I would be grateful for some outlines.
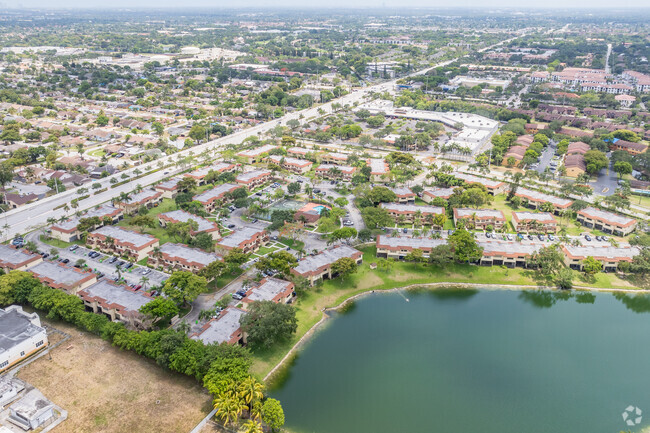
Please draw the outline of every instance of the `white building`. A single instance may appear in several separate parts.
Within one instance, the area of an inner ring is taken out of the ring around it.
[[[46,331],[41,325],[39,316],[35,313],[25,313],[20,306],[13,305],[4,309],[0,309],[0,372],[5,370],[36,352],[42,349],[48,345],[48,340]]]

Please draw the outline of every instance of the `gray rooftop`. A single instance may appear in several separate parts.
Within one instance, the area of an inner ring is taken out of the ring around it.
[[[191,220],[196,222],[198,226],[197,232],[200,232],[209,230],[218,229],[217,224],[201,217],[195,215],[183,210],[175,210],[173,211],[167,212],[159,215],[159,217],[164,216],[173,220],[176,222],[187,222]]]
[[[264,231],[259,229],[246,227],[241,229],[233,231],[232,233],[225,237],[221,239],[218,243],[219,245],[234,248],[238,248],[242,242],[247,241],[251,239],[257,234]]]
[[[102,280],[94,284],[79,292],[80,294],[85,293],[90,296],[100,298],[107,303],[119,305],[127,311],[138,311],[140,307],[152,301],[151,297],[146,296],[142,290],[135,292],[126,288],[126,286],[120,285],[115,285],[106,280]]]
[[[277,148],[277,146],[268,144],[254,149],[245,150],[237,154],[241,156],[251,157],[255,157],[267,152],[268,152],[276,148]]]
[[[525,243],[513,241],[505,241],[499,240],[487,239],[485,240],[478,240],[477,243],[483,250],[484,255],[491,253],[513,255],[513,254],[522,255],[531,255],[543,247],[545,246],[540,243]]]
[[[186,176],[198,177],[200,178],[204,177],[209,174],[210,171],[219,172],[227,169],[233,165],[228,163],[222,162],[217,163],[210,166],[203,167],[186,174]]]
[[[410,204],[392,203],[381,203],[380,207],[390,210],[398,212],[417,212],[418,210],[424,213],[439,214],[444,213],[443,207]]]
[[[292,283],[277,278],[267,277],[260,286],[251,288],[246,298],[251,301],[271,301],[276,296],[287,290]]]
[[[533,212],[523,211],[521,212],[513,212],[513,218],[516,214],[516,216],[519,221],[534,220],[540,222],[540,223],[551,222],[555,221],[555,219],[551,213],[545,212]]]
[[[404,187],[396,187],[390,189],[398,196],[413,195],[415,195],[411,190],[410,188]]]
[[[310,149],[303,148],[294,146],[286,150],[289,151],[287,152],[301,154],[305,154],[310,152]]]
[[[3,310],[4,309],[0,309],[0,354],[5,352],[18,345],[27,339],[37,335],[42,332],[45,337],[45,330],[40,325],[40,321],[36,313],[29,314],[23,311],[21,307],[17,306],[11,306]]]
[[[201,340],[206,344],[228,342],[233,334],[240,328],[240,320],[247,313],[243,310],[236,308],[228,307],[221,313],[220,317],[209,322],[209,326],[203,331],[193,337],[195,339]]]
[[[238,188],[240,188],[240,185],[233,184],[229,183],[224,183],[206,191],[193,197],[193,199],[203,203],[222,197],[223,194],[233,191]]]
[[[472,218],[475,213],[477,218],[486,218],[505,219],[504,215],[500,210],[488,209],[482,209],[460,208],[454,208],[455,215],[460,218]]]
[[[192,263],[195,263],[201,265],[206,266],[215,261],[222,260],[220,256],[214,253],[209,253],[199,249],[191,248],[182,244],[166,243],[160,247],[160,251],[165,255],[169,256],[169,258],[175,258]]]
[[[291,157],[287,157],[278,155],[272,155],[268,158],[272,161],[277,164],[280,164],[283,159],[284,159],[285,164],[287,164],[299,166],[303,166],[312,164],[312,162],[304,159],[295,158]]]
[[[41,277],[51,280],[54,284],[63,285],[69,287],[74,287],[81,283],[85,279],[93,274],[77,271],[76,268],[69,267],[51,262],[47,261],[44,261],[28,269],[31,272]]]
[[[356,169],[355,167],[343,165],[335,164],[322,164],[315,170],[320,171],[328,171],[335,168],[339,169],[341,172],[346,173],[351,173],[355,171]]]
[[[104,226],[90,233],[93,234],[100,234],[112,238],[117,242],[130,244],[137,248],[143,247],[147,244],[158,239],[152,236],[128,230],[115,226]]]
[[[454,177],[455,177],[469,183],[478,183],[484,185],[489,188],[496,188],[504,184],[504,182],[492,180],[480,177],[465,173],[452,173]]]
[[[623,226],[627,226],[633,224],[636,220],[619,214],[605,211],[592,207],[588,207],[578,212],[592,218],[606,221],[618,225]]]
[[[380,159],[373,158],[369,159],[369,164],[371,168],[371,174],[377,174],[388,173],[389,171],[388,165],[386,164],[385,160],[381,159]]]
[[[346,245],[341,245],[341,246],[324,251],[314,256],[309,256],[299,261],[297,266],[294,268],[297,273],[302,274],[314,271],[321,267],[329,265],[344,257],[352,258],[354,254],[358,253],[358,250]]]
[[[429,188],[431,189],[427,189],[422,193],[428,195],[435,197],[441,197],[443,198],[451,196],[454,192],[454,188]]]
[[[348,155],[343,153],[335,152],[331,152],[324,155],[335,159],[343,160],[347,160],[348,159]]]
[[[110,205],[103,204],[98,208],[94,208],[79,217],[76,217],[63,222],[51,226],[65,230],[72,230],[76,228],[80,221],[82,219],[94,217],[98,217],[101,219],[106,216],[114,214],[118,209]]]
[[[0,244],[0,264],[5,263],[13,265],[19,265],[28,261],[34,258],[40,257],[39,255],[30,253],[24,250],[14,248],[4,244]]]
[[[554,196],[531,190],[525,188],[519,187],[514,195],[527,198],[534,201],[546,201],[558,206],[568,206],[573,202],[570,200],[561,198]]]
[[[149,200],[154,198],[154,196],[161,194],[153,189],[145,189],[140,192],[132,195],[126,200],[125,204],[131,204],[138,203]]]
[[[53,407],[53,403],[48,400],[38,389],[34,388],[24,394],[17,402],[13,403],[10,407],[11,410],[25,419],[30,420],[37,416],[40,416],[40,412],[50,407]]]
[[[378,247],[380,245],[395,248],[406,247],[416,249],[430,249],[440,245],[446,244],[446,239],[434,239],[427,237],[394,237],[386,235],[379,235],[377,242]]]
[[[160,187],[168,189],[173,189],[177,186],[178,182],[182,179],[180,177],[176,177],[163,181],[156,185],[156,187]]]
[[[564,245],[564,247],[569,254],[574,257],[581,257],[585,258],[589,256],[599,259],[631,259],[636,255],[640,254],[640,250],[636,247],[631,246],[626,244],[622,244],[617,247],[609,245],[604,246],[588,245],[575,246],[568,244]]]
[[[241,174],[236,177],[237,182],[238,181],[244,181],[244,182],[252,180],[258,177],[271,174],[271,171],[267,170],[253,170]]]

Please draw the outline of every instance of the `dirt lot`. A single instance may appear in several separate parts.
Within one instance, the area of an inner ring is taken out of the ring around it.
[[[44,356],[22,369],[17,376],[39,388],[43,394],[68,411],[68,419],[55,429],[55,433],[104,432],[108,433],[173,432],[188,433],[211,409],[209,396],[194,380],[163,370],[152,362],[132,353],[119,350],[99,338],[66,325],[57,323],[52,326],[71,335],[71,338],[52,351],[52,360]],[[52,342],[57,341],[57,336],[52,334]]]

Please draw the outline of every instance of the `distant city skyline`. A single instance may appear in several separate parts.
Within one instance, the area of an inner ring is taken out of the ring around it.
[[[235,3],[227,3],[211,0],[188,0],[182,3],[182,8],[212,8],[217,9],[260,8],[284,8],[307,9],[330,8],[368,8],[381,9],[439,8],[450,9],[473,8],[488,9],[492,8],[539,9],[561,8],[559,9],[575,8],[590,9],[597,8],[601,9],[606,8],[618,9],[633,8],[649,8],[647,0],[625,0],[617,2],[614,6],[610,0],[550,0],[543,2],[539,2],[512,0],[462,0],[451,5],[447,1],[417,0],[330,0],[322,4],[314,3],[307,3],[302,0],[242,0]],[[95,0],[58,0],[54,2],[50,0],[12,0],[8,1],[0,1],[0,7],[19,8],[164,8],[182,9],[177,0],[114,0],[110,2]]]

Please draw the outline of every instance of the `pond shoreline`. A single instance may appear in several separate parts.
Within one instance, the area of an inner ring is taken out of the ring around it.
[[[410,291],[418,289],[424,289],[433,290],[442,288],[449,289],[461,289],[486,290],[493,291],[500,290],[519,291],[534,290],[563,291],[556,287],[550,286],[524,285],[486,284],[476,283],[463,283],[438,282],[434,283],[426,283],[414,284],[396,288],[375,290],[376,289],[369,289],[363,292],[355,294],[345,299],[335,306],[322,309],[322,318],[310,328],[289,350],[282,358],[263,378],[264,382],[268,381],[276,374],[280,372],[288,361],[293,359],[305,343],[307,343],[318,330],[332,317],[329,313],[340,311],[351,303],[360,298],[375,294],[390,293],[404,291]],[[606,288],[596,288],[584,286],[575,286],[570,290],[565,292],[577,291],[607,293],[621,293],[650,294],[650,289],[628,289]]]

